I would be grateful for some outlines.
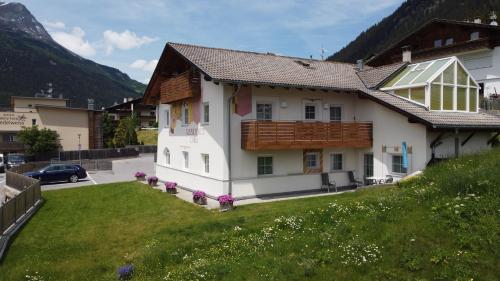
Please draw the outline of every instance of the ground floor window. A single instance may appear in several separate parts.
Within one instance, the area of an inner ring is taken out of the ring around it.
[[[343,154],[337,153],[334,153],[330,154],[330,167],[331,171],[339,171],[343,170]]]
[[[309,173],[321,173],[322,171],[322,150],[318,150],[314,149],[316,150],[304,150],[303,153],[303,167],[304,173],[308,174]]]
[[[189,153],[187,151],[183,151],[182,153],[184,162],[183,165],[184,163],[183,167],[186,169],[190,168],[189,167]]]
[[[392,172],[397,173],[405,174],[407,171],[408,170],[404,167],[403,166],[403,157],[400,155],[393,155],[392,158]]]
[[[257,163],[257,167],[258,175],[272,175],[273,173],[273,160],[272,156],[259,156],[258,159]]]
[[[306,163],[306,168],[310,169],[314,169],[318,168],[319,164],[319,153],[315,152],[308,152],[307,154],[306,152],[305,165]]]
[[[170,165],[170,152],[168,148],[166,148],[164,149],[165,159],[165,163],[166,165]]]
[[[373,154],[364,154],[364,176],[367,177],[373,177],[374,173],[374,167]]]
[[[209,155],[207,154],[202,154],[202,158],[204,166],[204,172],[208,174],[210,170],[209,159]]]

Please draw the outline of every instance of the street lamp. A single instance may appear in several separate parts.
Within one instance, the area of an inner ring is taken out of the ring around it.
[[[82,165],[81,156],[81,135],[79,132],[78,137],[78,143],[79,159],[80,165]]]

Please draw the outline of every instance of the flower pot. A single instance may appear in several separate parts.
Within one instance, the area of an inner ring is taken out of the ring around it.
[[[150,181],[149,184],[149,185],[153,187],[156,186],[157,186],[158,180],[154,181]]]
[[[136,177],[136,180],[139,181],[145,181],[145,176],[140,176],[142,177]]]
[[[193,201],[195,204],[202,205],[206,205],[207,203],[207,198],[205,197],[201,197],[199,198],[193,199]]]
[[[233,204],[232,202],[230,203],[220,203],[220,211],[222,211],[223,212],[232,210],[234,207],[233,208]]]
[[[166,192],[169,194],[177,194],[177,190],[176,189],[168,188],[170,189],[166,189]]]

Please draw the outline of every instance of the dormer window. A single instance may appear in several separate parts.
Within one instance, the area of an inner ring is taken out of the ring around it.
[[[446,38],[445,45],[448,46],[449,46],[453,44],[454,43],[454,39],[452,38],[448,38],[447,40]]]
[[[438,39],[434,41],[434,47],[437,48],[442,46],[442,40],[440,39]]]
[[[473,32],[470,34],[470,39],[471,41],[478,40],[479,38],[479,32],[477,31]]]

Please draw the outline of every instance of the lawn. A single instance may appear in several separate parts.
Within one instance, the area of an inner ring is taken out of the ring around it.
[[[76,189],[44,192],[45,204],[16,237],[0,267],[0,280],[114,280],[118,266],[131,262],[135,268],[134,280],[497,280],[500,266],[500,207],[498,168],[500,164],[500,149],[491,153],[473,157],[467,157],[441,164],[427,170],[423,177],[406,182],[399,187],[365,189],[336,196],[328,196],[243,206],[231,212],[209,211],[134,182],[93,186]]]

